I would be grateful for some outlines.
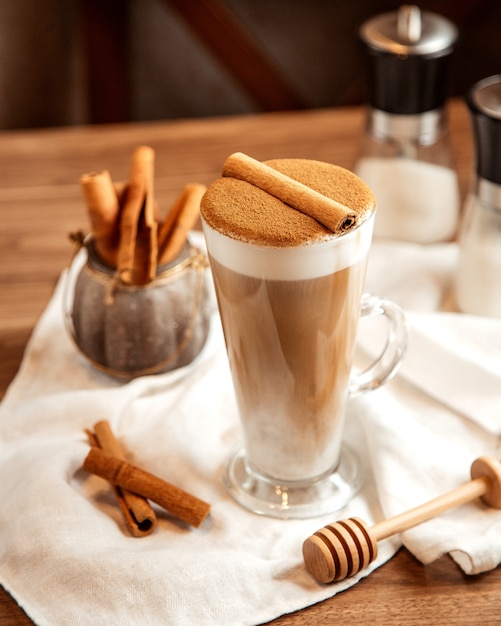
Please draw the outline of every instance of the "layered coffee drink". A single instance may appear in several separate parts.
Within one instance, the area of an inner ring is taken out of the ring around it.
[[[350,230],[337,235],[320,222],[253,184],[229,176],[218,179],[210,186],[202,201],[201,212],[230,366],[244,434],[245,466],[249,472],[267,479],[290,483],[320,478],[335,470],[339,463],[346,400],[373,224],[375,201],[371,190],[353,173],[331,164],[299,159],[282,159],[265,162],[273,169],[354,211],[362,219]]]

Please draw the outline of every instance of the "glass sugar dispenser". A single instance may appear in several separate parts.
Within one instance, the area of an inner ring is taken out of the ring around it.
[[[455,236],[458,223],[460,202],[457,175],[452,163],[446,115],[444,110],[449,63],[458,35],[455,25],[443,17],[434,13],[422,11],[415,5],[403,5],[397,11],[381,14],[367,21],[361,26],[359,34],[370,61],[369,68],[370,99],[366,123],[359,154],[354,170],[374,191],[377,201],[377,211],[374,236],[395,239],[426,244],[450,240]]]
[[[482,79],[472,87],[466,97],[472,124],[475,154],[475,174],[472,188],[466,200],[464,215],[459,238],[459,258],[456,279],[456,301],[459,309],[466,313],[501,318],[501,74]]]

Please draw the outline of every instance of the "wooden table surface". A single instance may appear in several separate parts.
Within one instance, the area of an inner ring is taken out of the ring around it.
[[[48,302],[60,273],[69,260],[70,248],[68,233],[78,229],[88,230],[78,181],[81,173],[107,168],[115,180],[127,180],[132,149],[141,144],[148,144],[156,150],[156,196],[161,212],[165,212],[187,182],[209,183],[218,176],[224,159],[233,151],[243,151],[256,158],[301,157],[328,161],[350,168],[354,163],[364,119],[363,108],[264,114],[263,115],[154,123],[0,133],[0,398],[5,392],[21,362],[25,345],[36,322]],[[345,626],[360,624],[501,624],[501,568],[485,574],[467,578],[447,556],[425,567],[417,561],[403,548],[393,559],[357,585],[337,596],[291,615],[282,616],[272,623],[286,625],[341,623]],[[449,105],[452,150],[460,178],[461,191],[463,198],[472,178],[472,142],[468,114],[462,100]],[[33,623],[0,586],[0,626],[20,626]]]

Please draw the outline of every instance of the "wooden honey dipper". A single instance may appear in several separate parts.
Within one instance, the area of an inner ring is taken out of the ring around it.
[[[456,489],[401,514],[378,523],[371,527],[358,518],[351,518],[333,523],[322,528],[306,539],[303,545],[303,556],[306,568],[315,579],[323,583],[336,582],[356,574],[376,559],[378,552],[378,541],[382,540],[411,528],[444,512],[480,497],[489,506],[501,510],[501,464],[495,459],[488,457],[480,457],[474,461],[471,467],[471,480]]]

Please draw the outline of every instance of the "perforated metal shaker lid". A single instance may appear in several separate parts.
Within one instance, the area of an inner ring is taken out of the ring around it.
[[[447,60],[453,50],[458,37],[458,30],[451,21],[435,13],[422,11],[415,5],[402,5],[397,11],[381,14],[365,22],[360,28],[359,35],[373,61],[371,81],[372,85],[371,101],[375,107],[388,112],[399,114],[415,114],[428,111],[442,106],[446,97]]]
[[[421,11],[417,5],[402,5],[398,11],[380,14],[364,23],[360,30],[360,36],[367,45],[378,51],[396,55],[441,55],[449,53],[457,40],[458,32],[454,24],[447,19],[435,13]]]

